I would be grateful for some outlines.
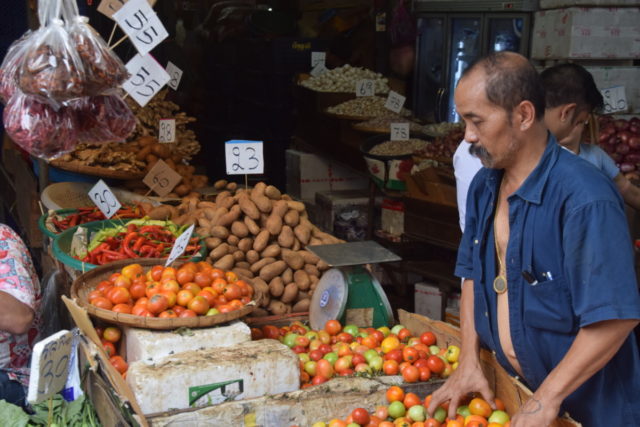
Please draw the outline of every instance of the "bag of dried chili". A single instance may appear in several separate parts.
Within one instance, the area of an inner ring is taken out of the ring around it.
[[[135,128],[136,124],[136,118],[126,103],[118,95],[103,95],[99,96],[86,97],[72,101],[70,105],[77,117],[78,129],[78,138],[79,142],[87,142],[92,143],[124,141]]]

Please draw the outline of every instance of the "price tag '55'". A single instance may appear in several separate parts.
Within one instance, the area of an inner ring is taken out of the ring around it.
[[[89,192],[89,197],[101,211],[107,219],[111,218],[122,206],[110,189],[104,182],[103,180],[99,180]]]
[[[229,175],[261,174],[264,172],[263,145],[262,141],[229,140],[225,143],[226,173]]]

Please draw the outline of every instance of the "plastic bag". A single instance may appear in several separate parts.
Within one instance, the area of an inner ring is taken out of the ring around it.
[[[13,42],[11,46],[10,46],[0,67],[0,101],[2,101],[5,105],[14,93],[17,87],[16,76],[18,68],[26,53],[26,47],[29,39],[35,33],[28,31],[19,39]]]
[[[7,133],[15,143],[32,155],[47,160],[53,159],[73,150],[77,143],[76,116],[70,108],[62,107],[56,110],[53,106],[37,97],[16,91],[7,104],[3,113],[4,126]]]
[[[405,0],[397,0],[397,4],[392,13],[390,28],[389,32],[392,46],[414,45],[417,35],[416,21],[410,14],[405,5]]]
[[[81,59],[76,51],[60,17],[61,13],[61,0],[39,0],[39,14],[41,26],[29,40],[26,48],[28,52],[25,56],[19,68],[18,78],[19,88],[26,94],[41,96],[45,102],[49,102],[53,105],[82,96],[84,91],[85,74]]]
[[[41,323],[37,340],[38,341],[52,335],[60,330],[73,328],[73,322],[66,307],[61,300],[61,295],[69,295],[70,281],[68,276],[64,271],[60,271],[56,269],[48,273],[41,282],[42,295],[42,299],[40,307],[41,317]]]
[[[113,95],[101,96],[86,97],[76,101],[73,101],[72,106],[77,118],[78,128],[78,138],[79,142],[87,142],[94,143],[120,141],[125,140],[135,128],[136,124],[136,119],[129,107],[119,96]]]
[[[118,57],[110,51],[106,43],[98,33],[88,24],[89,18],[79,15],[76,0],[63,0],[63,15],[73,47],[77,52],[82,62],[85,74],[84,87],[84,95],[91,96],[112,93],[129,77],[126,67]]]

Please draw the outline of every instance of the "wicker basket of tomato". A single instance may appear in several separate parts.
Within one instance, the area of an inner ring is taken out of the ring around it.
[[[164,330],[186,327],[190,328],[209,327],[247,316],[256,308],[255,300],[260,297],[249,282],[239,279],[235,273],[223,271],[213,267],[208,261],[175,263],[175,267],[165,267],[155,259],[139,259],[134,262],[130,260],[122,260],[98,267],[81,275],[73,282],[70,293],[72,298],[91,315],[112,323],[141,328]]]

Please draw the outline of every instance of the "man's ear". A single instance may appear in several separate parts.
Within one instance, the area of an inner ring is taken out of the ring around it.
[[[514,120],[515,118],[515,124],[519,127],[521,131],[526,131],[533,125],[536,120],[536,113],[534,105],[529,101],[522,101],[515,109]]]
[[[570,103],[568,104],[562,105],[560,109],[560,117],[559,117],[561,122],[572,122],[575,114],[576,113],[577,105],[576,103]]]

